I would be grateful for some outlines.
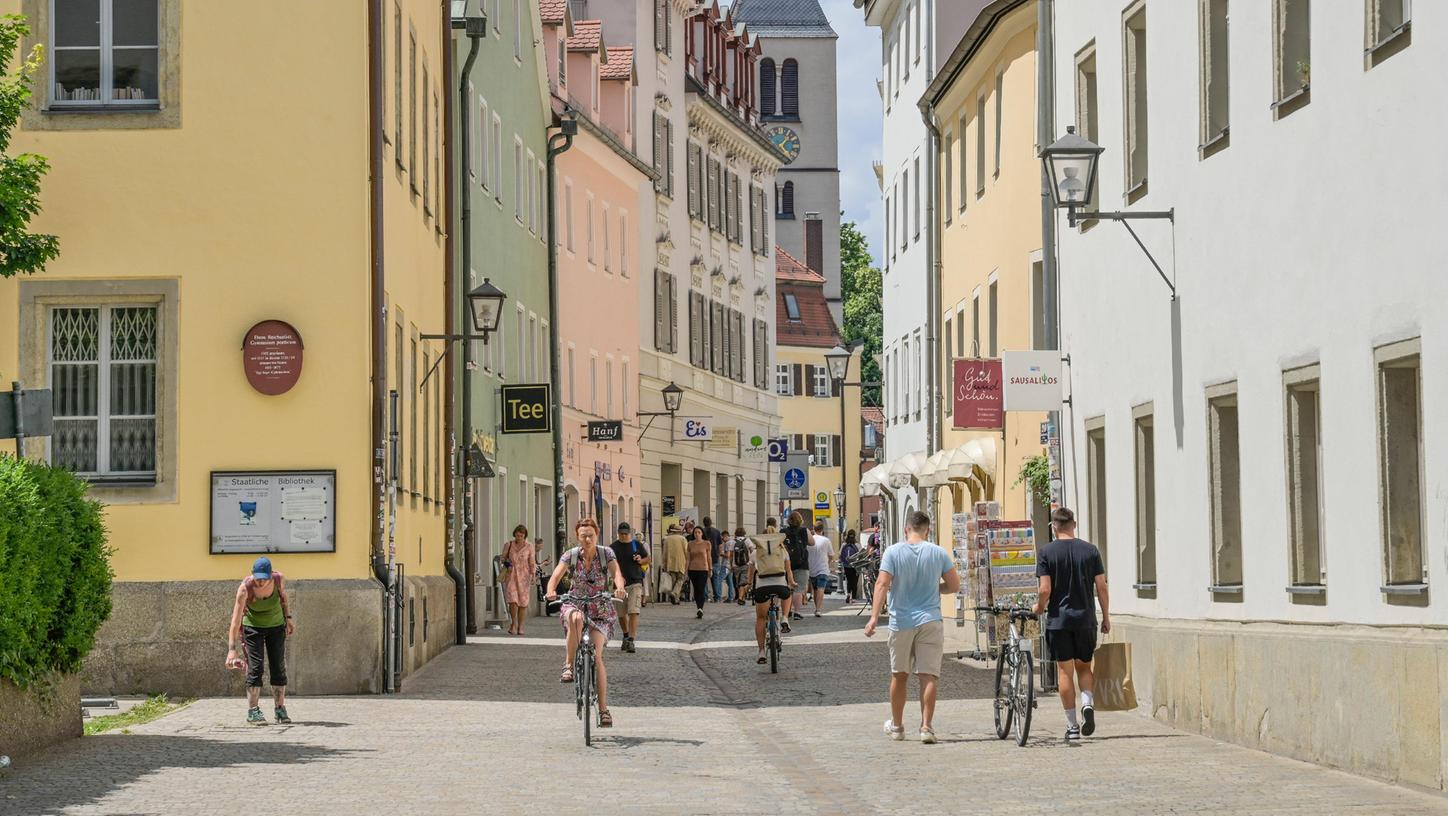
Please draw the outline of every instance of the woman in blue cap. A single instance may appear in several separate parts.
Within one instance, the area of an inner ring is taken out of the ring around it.
[[[285,706],[286,685],[285,656],[285,638],[294,631],[282,574],[273,570],[270,560],[263,555],[254,562],[251,574],[238,587],[228,632],[227,668],[239,669],[245,667],[248,703],[247,723],[264,726],[266,722],[259,705],[263,671],[263,652],[268,667],[275,704],[275,718],[278,723],[290,723]],[[237,651],[239,636],[245,657],[244,664]]]

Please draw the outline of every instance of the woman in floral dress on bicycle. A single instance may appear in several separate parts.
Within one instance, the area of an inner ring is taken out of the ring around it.
[[[600,723],[600,727],[610,727],[613,723],[607,703],[607,677],[604,662],[605,648],[617,624],[617,611],[612,598],[625,598],[624,580],[612,549],[598,546],[599,528],[592,518],[582,518],[575,524],[575,534],[580,545],[564,553],[547,584],[547,600],[557,599],[557,586],[565,572],[571,572],[571,596],[559,609],[559,618],[567,633],[565,664],[560,680],[564,683],[574,682],[573,660],[586,622],[594,649]],[[610,595],[607,588],[611,577],[616,590]]]

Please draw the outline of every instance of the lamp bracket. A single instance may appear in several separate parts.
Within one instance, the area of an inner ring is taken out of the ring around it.
[[[1174,224],[1174,209],[1163,211],[1141,211],[1079,212],[1074,206],[1068,209],[1068,224],[1074,228],[1079,222],[1091,220],[1107,220],[1119,222],[1127,230],[1146,256],[1170,291],[1172,300],[1176,299],[1176,286],[1164,272],[1160,265],[1129,223],[1133,220],[1166,220]]]

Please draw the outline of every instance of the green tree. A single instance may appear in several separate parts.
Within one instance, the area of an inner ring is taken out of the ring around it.
[[[881,372],[875,357],[881,352],[883,339],[883,280],[880,270],[872,266],[867,240],[853,220],[841,225],[841,253],[844,336],[847,343],[862,345],[862,381],[881,382]],[[882,406],[880,388],[863,388],[862,405]]]
[[[31,83],[42,62],[43,48],[38,44],[15,66],[20,43],[31,31],[21,15],[0,16],[0,278],[42,271],[47,263],[58,256],[59,246],[57,236],[28,232],[30,221],[40,210],[40,181],[49,169],[48,161],[42,156],[30,152],[14,156],[9,155],[11,135],[32,95]]]

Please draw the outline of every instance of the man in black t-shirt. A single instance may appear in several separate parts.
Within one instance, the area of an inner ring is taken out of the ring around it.
[[[644,566],[650,562],[648,552],[643,544],[632,539],[630,526],[627,522],[617,525],[618,539],[611,545],[625,583],[625,608],[620,620],[623,631],[622,652],[636,652],[636,635],[642,605],[644,578]]]
[[[1099,596],[1101,611],[1100,631],[1110,632],[1109,597],[1101,554],[1096,546],[1075,537],[1076,523],[1074,512],[1061,506],[1051,514],[1055,539],[1040,549],[1036,574],[1039,579],[1039,592],[1034,611],[1039,615],[1045,612],[1044,634],[1050,657],[1057,662],[1059,692],[1068,722],[1066,741],[1074,741],[1092,734],[1095,730],[1093,701],[1094,683],[1091,662],[1096,646],[1095,597]],[[1075,705],[1075,689],[1079,685],[1081,692],[1081,721],[1079,725]]]

